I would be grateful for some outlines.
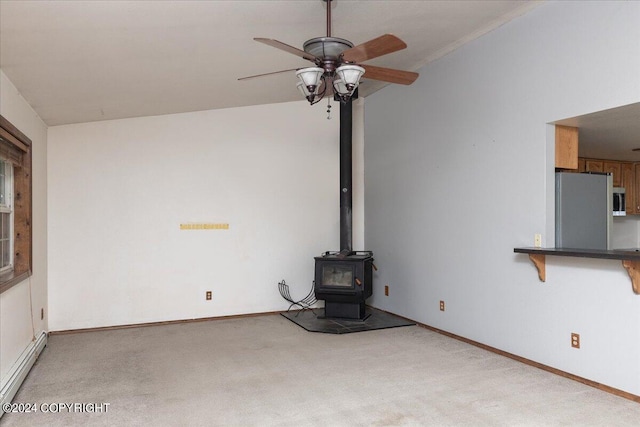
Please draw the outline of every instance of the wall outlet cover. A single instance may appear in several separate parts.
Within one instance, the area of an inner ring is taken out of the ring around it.
[[[571,333],[571,347],[579,349],[580,347],[580,335],[576,333]]]

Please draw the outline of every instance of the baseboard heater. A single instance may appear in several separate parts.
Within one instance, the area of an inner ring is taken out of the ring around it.
[[[17,361],[6,376],[6,381],[3,379],[0,389],[0,405],[11,402],[35,362],[47,343],[47,334],[43,331],[36,340],[31,342],[27,348],[23,352]],[[0,409],[0,418],[4,413]]]

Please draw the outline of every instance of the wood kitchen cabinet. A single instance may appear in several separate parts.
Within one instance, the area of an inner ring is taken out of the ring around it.
[[[578,171],[581,172],[581,162],[584,162],[584,171],[589,172],[597,172],[612,173],[613,187],[620,187],[622,179],[621,172],[621,162],[617,161],[596,159],[588,159],[580,158],[578,164]]]
[[[578,168],[578,129],[579,128],[559,125],[555,125],[555,168],[575,170]]]
[[[640,176],[635,171],[635,164],[630,162],[620,162],[621,173],[620,174],[620,186],[625,188],[626,207],[627,215],[637,214],[640,213],[640,209],[638,209],[636,200],[640,200],[636,194],[640,186],[638,185],[636,177],[640,180]]]
[[[640,214],[640,163],[634,163],[634,188],[632,192],[628,189],[626,190],[627,204],[627,211],[629,214],[629,206],[632,206],[634,209],[633,214]],[[631,203],[629,200],[629,193],[631,193],[633,200]]]
[[[621,162],[615,161],[609,161],[605,160],[603,163],[603,167],[602,171],[606,173],[612,173],[613,185],[615,187],[621,187]]]
[[[602,160],[590,159],[585,159],[585,171],[588,172],[603,172],[603,165],[604,161]]]

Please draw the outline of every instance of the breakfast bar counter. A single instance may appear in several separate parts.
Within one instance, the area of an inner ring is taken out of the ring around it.
[[[539,279],[544,282],[546,280],[545,263],[545,256],[557,256],[604,259],[620,260],[630,276],[634,293],[640,294],[640,250],[636,249],[595,250],[591,249],[552,248],[522,247],[524,248],[514,248],[514,252],[528,254],[531,260],[538,270]]]

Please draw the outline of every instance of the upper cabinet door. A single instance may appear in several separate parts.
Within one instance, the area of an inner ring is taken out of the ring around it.
[[[616,161],[603,161],[603,172],[611,173],[613,180],[613,187],[621,187],[621,163]]]
[[[603,172],[604,170],[603,160],[586,159],[585,162],[585,171],[588,172]]]
[[[555,167],[565,169],[578,169],[578,128],[566,126],[556,125],[555,128]]]
[[[635,173],[634,164],[629,162],[621,162],[621,181],[620,186],[625,188],[626,206],[626,211],[628,215],[639,213],[636,209],[636,190]]]

